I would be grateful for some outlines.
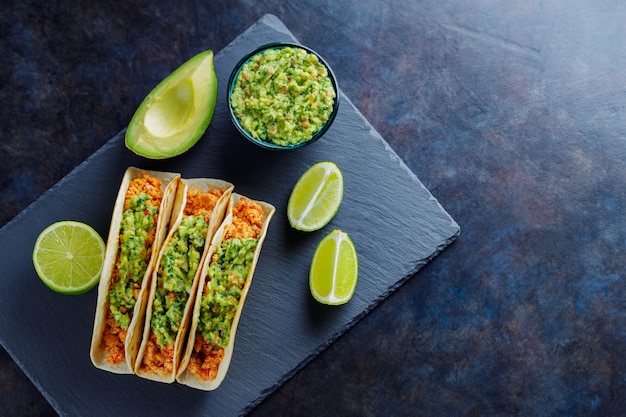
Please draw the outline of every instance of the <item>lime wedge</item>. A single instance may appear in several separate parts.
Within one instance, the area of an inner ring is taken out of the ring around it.
[[[312,260],[309,277],[310,290],[313,297],[320,303],[332,305],[339,305],[348,302],[354,294],[358,278],[358,259],[356,249],[348,234],[339,230],[334,230],[321,240],[314,253]]]
[[[92,228],[86,224],[74,221],[61,221],[51,225],[41,232],[35,243],[32,257],[35,270],[42,281],[51,289],[62,294],[83,294],[92,288],[98,283],[101,273],[105,249],[105,243],[99,234]]]
[[[320,229],[330,222],[337,212],[343,197],[343,179],[342,174],[338,167],[333,162],[319,162],[305,171],[295,184],[290,196],[287,207],[288,220],[293,228],[304,231],[314,231]]]

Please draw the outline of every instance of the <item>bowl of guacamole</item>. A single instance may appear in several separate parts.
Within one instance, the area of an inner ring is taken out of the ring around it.
[[[243,57],[234,68],[230,76],[228,86],[228,103],[230,116],[235,126],[244,137],[263,148],[278,150],[296,149],[317,141],[331,126],[338,110],[339,102],[337,82],[331,69],[321,56],[309,48],[298,44],[281,42],[260,46]]]

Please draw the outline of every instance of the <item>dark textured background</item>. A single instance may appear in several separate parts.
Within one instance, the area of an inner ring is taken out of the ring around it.
[[[626,286],[624,279],[626,232],[624,219],[626,164],[626,4],[619,0],[425,1],[298,2],[294,1],[112,2],[57,1],[3,2],[0,14],[0,225],[4,224],[126,126],[141,100],[159,80],[196,52],[209,48],[218,51],[265,13],[275,13],[300,41],[321,53],[332,66],[342,90],[464,229],[456,242],[266,400],[250,415],[615,416],[626,415]],[[0,414],[22,416],[56,415],[6,353],[0,354]]]

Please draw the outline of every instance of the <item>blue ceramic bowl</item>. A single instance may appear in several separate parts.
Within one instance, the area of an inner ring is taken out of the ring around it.
[[[330,67],[322,57],[314,51],[307,47],[295,43],[283,42],[277,42],[263,45],[255,49],[243,57],[234,68],[230,76],[228,83],[228,93],[227,102],[231,119],[237,129],[246,139],[259,146],[267,149],[276,150],[291,150],[301,148],[310,144],[321,138],[327,131],[332,124],[338,111],[339,103],[339,91],[335,77]],[[255,56],[269,49],[280,49],[286,47],[303,49],[310,53],[316,55],[320,63],[326,67],[331,82],[336,94],[333,105],[333,109],[326,122],[308,139],[292,144],[282,145],[260,139],[255,137],[241,125],[240,121],[235,113],[231,104],[231,96],[235,87],[235,82],[243,66],[251,59]]]

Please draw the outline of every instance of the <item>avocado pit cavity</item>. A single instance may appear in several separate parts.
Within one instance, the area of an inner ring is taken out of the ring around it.
[[[148,108],[144,120],[144,127],[153,135],[159,137],[167,137],[177,133],[185,128],[194,108],[194,93],[193,84],[190,79],[185,79],[171,89],[169,89]]]

